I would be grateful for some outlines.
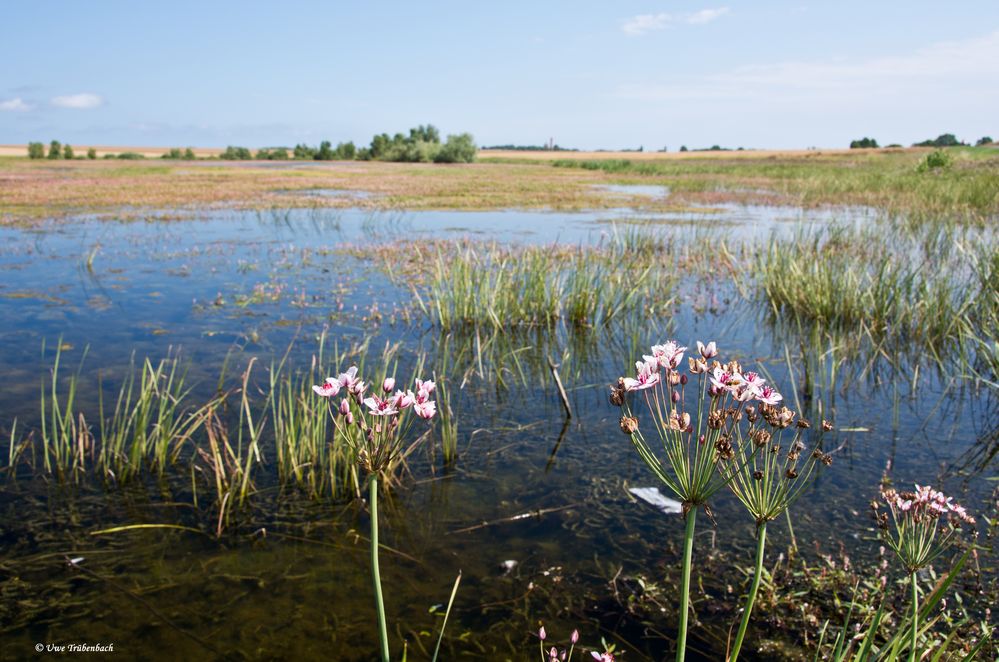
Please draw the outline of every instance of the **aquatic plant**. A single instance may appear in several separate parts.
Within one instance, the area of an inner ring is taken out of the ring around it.
[[[755,521],[757,542],[754,572],[739,628],[729,656],[731,662],[737,660],[741,649],[763,573],[763,568],[767,523],[788,512],[788,508],[801,494],[817,462],[830,465],[832,457],[817,447],[807,454],[803,466],[799,466],[799,458],[807,450],[801,438],[803,432],[811,427],[809,421],[799,418],[795,423],[784,408],[778,409],[779,395],[754,372],[746,372],[734,378],[745,385],[741,387],[750,390],[761,403],[758,408],[752,405],[744,406],[743,413],[749,425],[744,437],[738,426],[733,426],[736,433],[730,436],[734,462],[727,462],[718,468],[730,478],[728,486]],[[793,425],[794,432],[788,445],[783,445],[783,434]],[[832,425],[822,420],[821,429],[828,432]]]
[[[371,535],[370,557],[378,623],[380,655],[383,662],[389,662],[390,656],[379,565],[378,514],[377,510],[379,482],[391,477],[395,466],[425,435],[421,435],[414,441],[407,439],[409,423],[406,412],[411,411],[418,417],[428,421],[436,415],[436,402],[430,398],[436,387],[433,381],[415,380],[415,390],[395,390],[396,380],[390,376],[384,379],[379,393],[364,397],[369,385],[359,376],[357,367],[353,366],[336,377],[328,377],[322,384],[311,387],[316,395],[327,400],[327,408],[334,426],[334,436],[353,450],[368,478]],[[335,408],[331,402],[342,390],[343,395]]]
[[[958,540],[963,527],[974,527],[975,521],[964,508],[942,493],[930,487],[916,484],[915,491],[897,491],[891,488],[882,490],[880,497],[887,507],[887,512],[880,512],[880,504],[875,500],[872,505],[883,540],[897,555],[909,575],[911,590],[911,602],[912,616],[909,661],[913,662],[917,657],[919,626],[919,603],[917,579],[917,571],[928,566]]]
[[[542,625],[539,629],[537,634],[539,641],[540,658],[542,662],[571,662],[576,646],[579,642],[580,636],[578,629],[574,629],[570,635],[568,648],[557,646],[554,641],[550,641],[545,627]],[[601,662],[614,662],[615,658],[613,654],[616,646],[603,643],[601,652],[596,649],[590,651],[590,657]]]

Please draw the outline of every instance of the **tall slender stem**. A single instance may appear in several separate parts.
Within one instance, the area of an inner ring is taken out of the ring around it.
[[[378,520],[377,503],[378,487],[377,474],[372,473],[369,479],[369,493],[371,541],[371,566],[379,630],[380,650],[382,662],[389,662],[390,658],[386,621],[380,576],[379,563]]]
[[[683,662],[685,654],[687,627],[689,607],[689,589],[692,551],[696,514],[697,510],[695,505],[686,513],[686,523],[682,572],[681,604],[680,619],[676,658],[677,662]]]
[[[756,555],[756,562],[753,580],[748,594],[743,616],[740,625],[729,660],[733,662],[737,660],[750,619],[751,614],[761,579],[766,536],[766,521],[758,526],[758,541]]]
[[[914,662],[917,658],[918,612],[919,614],[918,603],[918,593],[917,586],[916,573],[914,570],[910,575],[912,594],[912,623],[909,662]]]

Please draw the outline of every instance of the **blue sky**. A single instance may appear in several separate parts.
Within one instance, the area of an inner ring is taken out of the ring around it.
[[[836,147],[863,136],[906,144],[949,131],[970,142],[986,134],[999,138],[999,2],[740,2],[733,0],[710,2],[377,2],[91,2],[51,1],[4,3],[0,9],[0,144],[57,138],[70,143],[167,146],[282,145],[348,140],[366,145],[373,133],[404,131],[418,123],[434,123],[445,133],[472,132],[480,144],[540,144],[553,137],[560,145],[588,149],[736,146],[761,148]]]

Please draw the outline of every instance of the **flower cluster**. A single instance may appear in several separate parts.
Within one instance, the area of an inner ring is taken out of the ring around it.
[[[329,410],[338,433],[357,451],[359,460],[371,473],[382,472],[391,467],[399,455],[401,415],[410,407],[416,415],[425,420],[431,420],[436,414],[436,403],[430,398],[436,387],[434,381],[415,379],[416,391],[395,389],[396,380],[390,376],[382,382],[381,394],[373,394],[363,397],[369,386],[358,375],[357,367],[353,366],[336,377],[327,377],[322,385],[313,385],[313,391],[321,397],[330,399],[344,393],[337,407],[330,406]]]
[[[871,505],[875,519],[888,546],[894,550],[909,572],[913,572],[928,565],[954,542],[956,535],[963,525],[973,529],[976,520],[961,506],[941,492],[930,487],[916,484],[915,491],[898,491],[890,488],[881,490],[881,499],[887,506],[889,512],[881,512],[879,501],[874,501]],[[941,522],[945,522],[942,533],[940,527]],[[895,525],[890,527],[889,520]]]
[[[546,650],[545,646],[545,642],[548,636],[543,625],[538,632],[542,662],[566,662],[571,661],[574,649],[579,640],[580,636],[578,630],[574,629],[570,637],[570,645],[568,649],[552,646]],[[601,662],[614,662],[615,658],[613,654],[613,646],[607,647],[606,645],[603,652],[599,652],[595,650],[590,652],[592,658]]]

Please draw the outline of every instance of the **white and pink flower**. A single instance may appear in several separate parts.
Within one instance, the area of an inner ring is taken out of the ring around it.
[[[637,378],[624,378],[623,381],[626,391],[632,391],[643,390],[654,386],[660,382],[659,365],[657,360],[642,362],[636,362],[637,374]]]
[[[341,386],[337,379],[328,376],[321,386],[312,385],[313,391],[322,397],[326,397],[327,398],[336,396],[340,390]]]
[[[765,404],[771,405],[775,405],[783,399],[781,394],[772,387],[768,385],[762,385],[760,388],[756,396],[757,400]]]
[[[436,406],[434,401],[430,400],[428,400],[421,402],[416,402],[413,406],[414,412],[420,417],[426,420],[428,420],[434,417],[436,413]]]
[[[705,345],[701,341],[697,341],[697,349],[701,356],[706,360],[710,359],[717,356],[718,352],[715,341],[711,341]]]
[[[393,399],[383,399],[377,396],[371,396],[362,401],[368,408],[373,416],[385,416],[397,414],[399,410],[395,406]]]

